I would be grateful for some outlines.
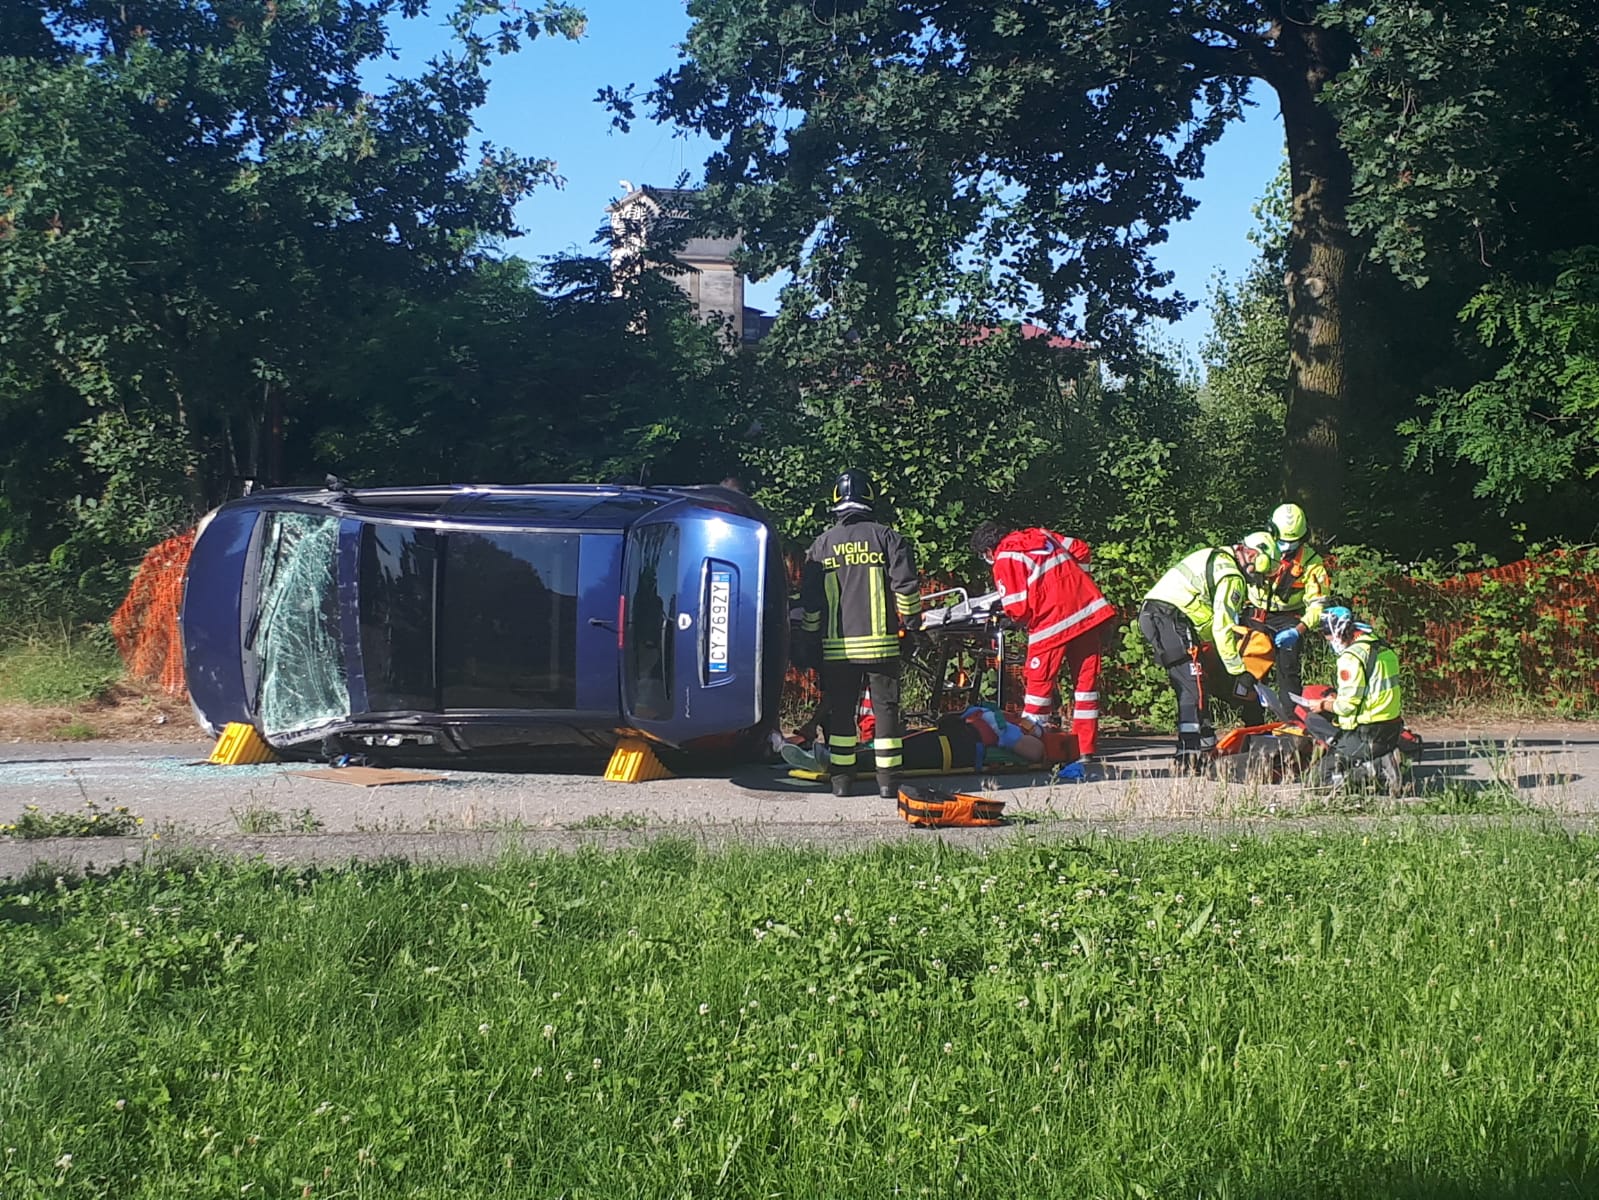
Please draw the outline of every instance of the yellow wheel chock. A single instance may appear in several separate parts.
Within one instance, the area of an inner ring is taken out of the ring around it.
[[[670,778],[674,774],[664,766],[649,743],[640,738],[623,738],[618,742],[604,774],[605,781],[620,782],[639,782]]]
[[[244,723],[228,723],[224,728],[209,758],[209,763],[223,765],[242,765],[274,762],[278,760],[277,754],[262,738],[252,725]]]

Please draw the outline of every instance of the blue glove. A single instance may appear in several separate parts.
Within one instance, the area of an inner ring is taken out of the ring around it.
[[[1294,646],[1300,638],[1300,632],[1296,624],[1276,633],[1273,640],[1276,648],[1283,649]]]

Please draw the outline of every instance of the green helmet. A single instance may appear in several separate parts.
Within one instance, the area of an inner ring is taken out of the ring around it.
[[[1296,543],[1303,540],[1308,533],[1308,520],[1303,509],[1295,503],[1284,503],[1276,508],[1271,515],[1270,525],[1278,541]]]
[[[1269,533],[1261,532],[1248,535],[1234,547],[1234,556],[1247,576],[1262,580],[1270,576],[1276,569],[1277,557],[1274,540]]]

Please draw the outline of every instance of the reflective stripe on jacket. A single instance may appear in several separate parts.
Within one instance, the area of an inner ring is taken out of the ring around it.
[[[1008,533],[996,546],[993,573],[1005,613],[1028,629],[1028,653],[1039,653],[1066,642],[1114,618],[1116,613],[1084,567],[1093,553],[1087,543],[1040,527]]]
[[[898,657],[900,621],[921,611],[920,587],[910,546],[897,532],[863,514],[850,514],[818,538],[808,552],[801,577],[802,631],[821,634],[824,661],[880,661]]]
[[[1231,552],[1220,548],[1204,548],[1186,556],[1164,574],[1144,599],[1164,602],[1178,609],[1189,619],[1201,639],[1209,637],[1228,672],[1235,675],[1243,672],[1242,645],[1247,632],[1239,624],[1240,611],[1245,599],[1246,587],[1245,578]]]
[[[1339,655],[1336,663],[1338,682],[1332,713],[1340,729],[1351,730],[1360,725],[1374,724],[1401,717],[1402,695],[1399,680],[1399,662],[1393,649],[1373,635],[1363,633]]]
[[[1251,603],[1269,612],[1296,614],[1307,629],[1315,629],[1331,596],[1332,587],[1328,570],[1320,554],[1306,545],[1301,545],[1294,555],[1281,561],[1275,571],[1261,586],[1249,588]]]

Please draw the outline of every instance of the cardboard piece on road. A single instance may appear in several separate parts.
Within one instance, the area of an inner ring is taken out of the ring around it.
[[[286,773],[304,777],[341,783],[368,788],[393,784],[446,781],[449,776],[407,770],[361,766],[352,766],[303,771],[292,771]]]

